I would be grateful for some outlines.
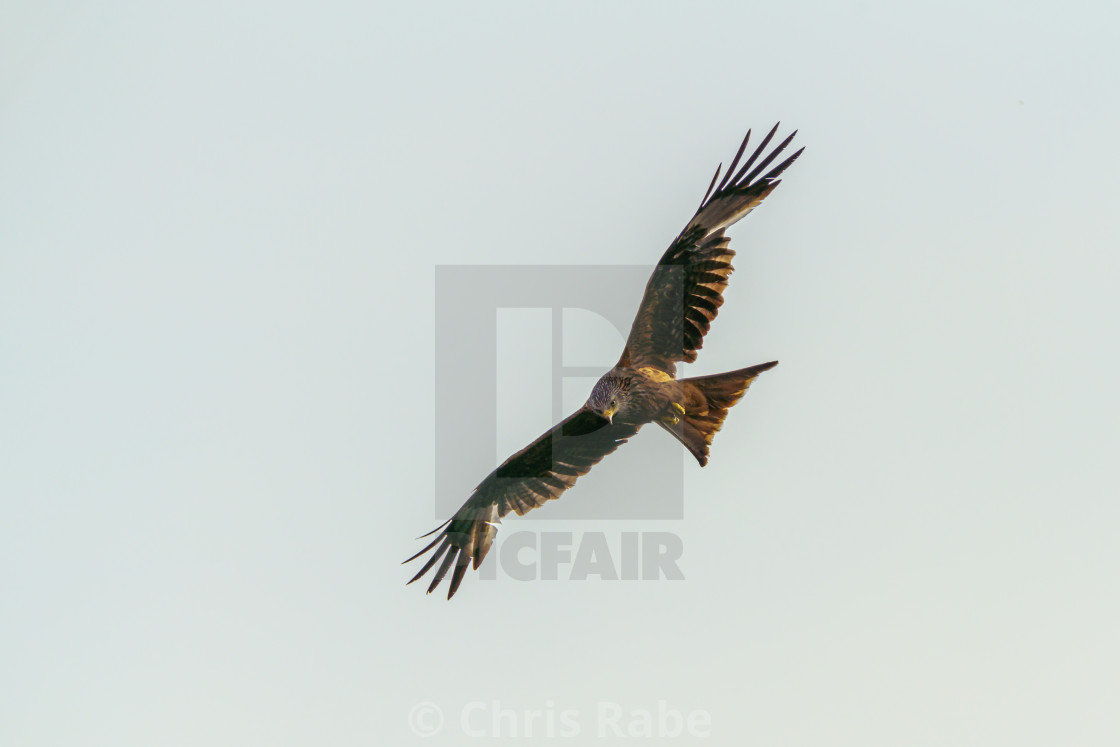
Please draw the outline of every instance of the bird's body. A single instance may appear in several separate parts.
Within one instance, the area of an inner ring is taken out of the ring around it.
[[[652,421],[658,414],[668,410],[671,402],[679,400],[683,387],[675,378],[655,369],[638,369],[616,366],[602,376],[593,389],[584,407],[602,415],[612,422],[616,417],[620,423],[628,423],[640,426]],[[616,406],[612,409],[608,395],[613,395]]]
[[[724,394],[733,396],[736,402],[756,375],[776,365],[777,361],[712,377],[701,377],[679,380],[672,373],[651,367],[635,368],[617,366],[600,378],[583,409],[598,415],[612,424],[616,422],[637,428],[655,422],[677,438],[692,452],[702,467],[707,463],[707,446],[733,401],[722,405],[712,400],[716,385],[728,390]],[[712,416],[721,406],[724,411],[714,429],[705,427],[698,421]]]
[[[680,441],[703,467],[707,463],[712,439],[729,411],[759,374],[777,365],[775,361],[717,375],[677,379],[676,363],[693,361],[722,302],[734,254],[723,231],[746,215],[778,185],[778,175],[800,155],[800,149],[768,172],[762,173],[794,137],[790,136],[759,161],[761,155],[777,130],[777,125],[736,172],[749,138],[749,132],[719,186],[719,168],[696,214],[661,258],[649,281],[619,362],[598,380],[584,406],[493,470],[478,486],[452,519],[434,531],[440,534],[409,561],[435,548],[434,552],[409,584],[440,564],[428,589],[431,593],[454,567],[447,598],[455,594],[470,564],[477,569],[492,544],[500,519],[511,511],[520,515],[560,496],[580,476],[649,423],[656,423]]]

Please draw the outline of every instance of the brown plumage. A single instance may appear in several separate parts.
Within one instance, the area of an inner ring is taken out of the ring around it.
[[[778,176],[802,153],[802,148],[763,174],[792,140],[796,131],[759,160],[778,129],[776,124],[744,163],[739,165],[751,135],[749,131],[721,182],[719,167],[695,215],[665,252],[649,280],[620,360],[594,387],[588,400],[580,409],[508,459],[483,480],[453,518],[428,534],[438,536],[405,563],[435,550],[410,583],[437,569],[427,589],[430,594],[450,572],[448,600],[456,593],[470,565],[477,569],[491,547],[500,519],[511,512],[521,515],[558,497],[598,462],[636,434],[643,425],[654,421],[680,441],[702,466],[707,464],[711,442],[730,410],[758,375],[776,365],[776,361],[713,376],[676,379],[676,363],[694,361],[723,301],[734,254],[723,231],[746,215],[778,186]]]

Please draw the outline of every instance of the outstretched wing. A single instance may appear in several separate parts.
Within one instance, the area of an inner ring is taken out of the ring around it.
[[[661,258],[648,283],[619,365],[637,368],[652,367],[676,377],[676,362],[693,362],[723,301],[722,295],[733,268],[730,262],[734,254],[723,231],[746,215],[777,187],[779,175],[803,152],[798,150],[768,172],[763,173],[794,138],[796,131],[759,160],[777,131],[776,124],[741,167],[739,163],[750,138],[749,131],[719,186],[719,167],[697,212]]]
[[[434,553],[409,583],[418,580],[442,560],[428,588],[430,594],[454,566],[447,599],[455,594],[470,564],[477,570],[490,548],[500,519],[512,511],[520,515],[557,498],[593,466],[638,432],[640,426],[622,423],[610,423],[590,410],[580,409],[508,459],[480,483],[471,496],[450,520],[425,536],[438,532],[438,536],[422,550],[404,562],[409,562],[434,549]]]

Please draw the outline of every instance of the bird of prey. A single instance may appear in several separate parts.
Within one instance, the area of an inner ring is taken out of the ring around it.
[[[439,535],[405,563],[433,551],[410,584],[437,568],[428,588],[430,594],[451,571],[447,599],[456,593],[470,564],[477,570],[493,543],[501,518],[512,512],[521,515],[558,497],[603,458],[635,435],[644,424],[655,423],[676,438],[704,466],[708,460],[710,443],[731,409],[758,375],[778,364],[774,361],[716,375],[677,379],[676,363],[693,361],[723,301],[722,295],[732,271],[732,252],[725,230],[744,217],[777,187],[779,175],[799,157],[800,149],[767,171],[796,135],[796,131],[763,156],[779,126],[775,126],[740,167],[750,136],[750,130],[721,181],[721,163],[695,214],[662,256],[646,287],[619,363],[599,379],[583,406],[489,473],[453,517],[423,537]]]

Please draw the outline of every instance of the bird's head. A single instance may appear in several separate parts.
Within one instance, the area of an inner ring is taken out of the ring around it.
[[[612,422],[615,416],[626,411],[630,397],[630,378],[607,375],[599,379],[592,391],[587,403],[587,408]]]

